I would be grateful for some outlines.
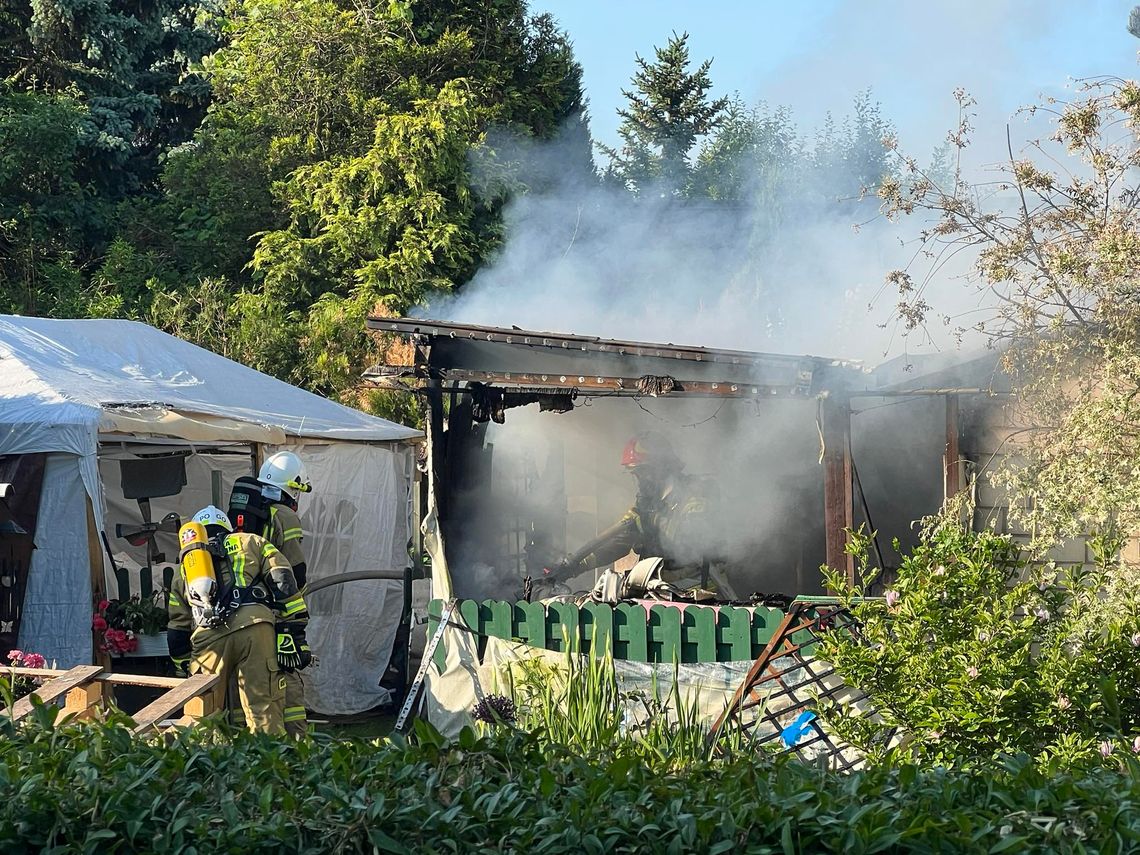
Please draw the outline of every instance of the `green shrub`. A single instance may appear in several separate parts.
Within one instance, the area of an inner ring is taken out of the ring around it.
[[[516,730],[499,730],[480,738],[468,729],[452,744],[419,722],[413,740],[338,741],[323,736],[294,744],[210,726],[142,739],[133,736],[124,722],[60,726],[52,723],[53,710],[41,708],[39,723],[17,728],[0,719],[0,851],[135,852],[729,852],[1124,852],[1140,838],[1140,764],[1123,757],[1119,768],[1051,775],[1024,759],[981,773],[906,765],[841,775],[793,761],[739,756],[730,761],[696,762],[682,770],[664,773],[631,756],[579,755]]]
[[[904,749],[911,759],[944,763],[972,763],[1012,753],[1038,754],[1062,765],[1108,752],[1130,751],[1140,725],[1140,614],[1135,587],[1125,593],[1111,579],[1120,569],[1108,561],[1096,572],[1026,561],[1013,539],[989,531],[971,532],[945,519],[930,527],[922,543],[903,560],[896,580],[883,600],[856,601],[874,574],[867,570],[868,538],[856,532],[851,546],[860,566],[860,585],[851,586],[838,574],[828,573],[828,583],[846,598],[863,626],[861,639],[838,633],[827,637],[820,655],[832,661],[850,684],[865,691],[888,723],[904,728],[914,738]],[[869,748],[864,735],[851,727],[844,734]],[[1105,608],[1103,597],[1106,590],[1117,592],[1111,611]],[[835,717],[835,725],[844,731],[845,720]]]

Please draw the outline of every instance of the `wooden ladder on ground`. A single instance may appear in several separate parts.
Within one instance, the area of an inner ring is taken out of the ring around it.
[[[99,665],[81,665],[68,670],[13,667],[0,667],[0,676],[39,678],[48,680],[31,694],[17,701],[11,711],[3,711],[0,715],[19,721],[30,715],[34,708],[33,695],[46,704],[52,704],[64,697],[63,718],[91,719],[102,706],[109,686],[126,685],[167,689],[160,697],[131,717],[135,723],[134,731],[137,735],[170,722],[180,725],[190,724],[222,708],[224,701],[224,687],[219,684],[219,675],[200,674],[185,678],[177,678],[111,673]],[[180,709],[183,713],[178,719],[172,718]]]

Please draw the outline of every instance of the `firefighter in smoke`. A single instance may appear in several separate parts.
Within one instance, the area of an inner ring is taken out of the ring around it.
[[[253,732],[283,734],[285,685],[276,604],[286,602],[303,604],[290,565],[273,545],[258,535],[234,532],[226,514],[212,505],[200,510],[179,532],[181,551],[179,567],[169,597],[168,646],[176,668],[186,673],[219,673],[224,685],[234,686],[246,726]],[[294,651],[305,646],[303,624],[291,640]]]
[[[307,565],[302,547],[303,535],[301,522],[297,513],[299,494],[312,491],[302,460],[294,452],[280,451],[267,458],[261,467],[256,480],[246,477],[238,478],[231,493],[229,516],[237,530],[259,534],[275,546],[290,564],[299,587],[303,592],[307,577]],[[289,646],[294,635],[290,628],[305,624],[307,616],[296,611],[305,607],[301,601],[282,604],[280,613],[284,623],[277,636],[283,647],[282,656],[296,655],[298,663],[295,667],[283,666],[286,689],[284,717],[286,729],[291,736],[300,737],[308,731],[303,683],[299,671],[311,664],[312,658],[306,641],[304,650],[289,651]]]
[[[718,534],[719,515],[714,506],[715,492],[706,481],[686,474],[682,462],[667,439],[659,433],[649,431],[633,437],[622,450],[621,465],[638,479],[638,492],[634,504],[618,522],[547,571],[554,578],[568,578],[613,562],[633,550],[642,560],[625,578],[620,596],[638,595],[661,580],[674,590],[713,591],[729,596],[733,595],[724,577],[711,568],[723,539]]]

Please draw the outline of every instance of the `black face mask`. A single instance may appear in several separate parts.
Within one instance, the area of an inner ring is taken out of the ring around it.
[[[638,482],[638,493],[637,504],[641,507],[651,507],[660,503],[669,478],[669,471],[659,467],[639,467],[635,472]]]

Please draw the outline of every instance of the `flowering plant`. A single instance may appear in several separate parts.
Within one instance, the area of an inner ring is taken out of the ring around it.
[[[7,658],[11,667],[18,667],[40,669],[47,667],[45,657],[37,653],[26,653],[16,648],[8,652]],[[13,700],[21,698],[35,690],[44,680],[11,674],[6,679],[10,686]]]
[[[116,654],[134,652],[138,646],[137,636],[141,634],[150,635],[156,634],[165,629],[167,622],[167,613],[163,605],[165,591],[159,591],[153,597],[145,599],[136,594],[127,600],[101,600],[97,603],[93,617],[92,629],[103,638],[99,646],[101,652]]]

